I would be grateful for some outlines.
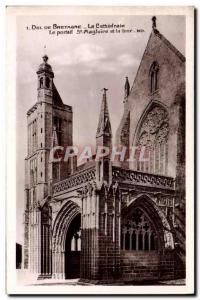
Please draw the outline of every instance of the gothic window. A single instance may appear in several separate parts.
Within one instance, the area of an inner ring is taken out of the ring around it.
[[[62,127],[62,119],[59,118],[55,116],[54,119],[54,125],[56,129],[57,137],[58,141],[58,145],[61,145],[62,129],[61,131]]]
[[[43,77],[41,77],[39,81],[40,85],[40,88],[43,88]]]
[[[46,77],[46,88],[50,88],[50,81],[49,77]]]
[[[72,236],[71,241],[71,251],[81,251],[81,231],[79,230]]]
[[[158,63],[154,61],[151,66],[150,71],[150,91],[151,93],[155,92],[158,88],[158,77],[159,67]]]
[[[130,217],[129,217],[122,223],[121,238],[121,248],[122,250],[133,251],[133,250],[138,251],[142,250],[143,251],[150,251],[157,250],[157,236],[155,231],[152,225],[143,212],[138,208],[137,208]]]
[[[137,136],[136,148],[136,152],[135,159],[136,159],[135,164],[135,169],[139,171],[152,173],[159,174],[167,175],[168,151],[168,139],[169,123],[168,114],[165,108],[159,105],[154,105],[152,109],[148,113],[145,117],[143,121]]]

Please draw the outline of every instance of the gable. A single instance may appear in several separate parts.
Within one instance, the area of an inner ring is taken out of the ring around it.
[[[153,62],[157,62],[159,66],[159,99],[158,100],[166,98],[167,90],[170,89],[172,93],[175,93],[175,90],[177,90],[177,86],[180,86],[183,81],[185,81],[185,59],[183,55],[161,34],[157,31],[152,31],[150,36],[145,50],[130,92],[129,102],[129,106],[131,110],[133,99],[138,98],[150,98],[150,92],[149,88],[150,82],[149,74],[151,66]],[[165,105],[168,101],[167,99]]]
[[[174,106],[177,97],[180,93],[180,87],[185,85],[185,58],[169,41],[156,30],[153,30],[150,36],[140,64],[128,98],[126,109],[130,112],[130,128],[129,143],[131,147],[135,143],[134,138],[141,118],[144,112],[152,102],[156,102],[165,107],[169,115],[169,122],[170,126],[169,133],[169,141],[170,145],[169,152],[170,161],[174,162],[173,166],[169,166],[169,176],[175,176],[177,145],[177,139],[176,134],[179,120],[178,113],[178,107]],[[152,69],[157,69],[157,75],[158,83],[155,89],[151,89],[152,79],[151,74]],[[118,136],[120,136],[122,132],[118,132]]]

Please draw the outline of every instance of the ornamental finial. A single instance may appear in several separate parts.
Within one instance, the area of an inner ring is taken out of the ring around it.
[[[101,90],[103,91],[103,95],[107,96],[106,95],[106,91],[107,93],[108,89],[104,88]]]
[[[152,28],[155,29],[156,29],[156,17],[154,15],[152,18]]]
[[[48,60],[48,56],[46,54],[42,57],[44,62],[45,64]]]
[[[46,45],[44,45],[44,49],[43,52],[44,54],[42,58],[43,58],[44,63],[46,63],[48,61],[48,57],[46,53]]]

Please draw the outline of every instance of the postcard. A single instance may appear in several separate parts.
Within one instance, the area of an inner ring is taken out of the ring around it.
[[[177,7],[117,7],[89,6],[85,7],[11,6],[7,8],[7,105],[8,135],[7,152],[7,294],[97,294],[194,294],[194,288],[194,89],[194,7],[183,6]]]

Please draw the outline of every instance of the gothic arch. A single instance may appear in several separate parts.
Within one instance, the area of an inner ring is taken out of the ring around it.
[[[149,72],[149,88],[151,93],[153,93],[158,90],[159,86],[159,65],[157,61],[154,61],[151,65]]]
[[[174,249],[174,240],[173,236],[172,229],[166,217],[154,201],[149,195],[144,194],[140,194],[135,198],[130,201],[125,211],[124,212],[124,216],[126,216],[130,215],[132,211],[138,208],[143,212],[155,230],[159,239],[158,238],[159,245],[158,243],[158,248],[159,250],[168,249]]]
[[[158,101],[152,100],[148,105],[143,113],[140,118],[138,123],[134,134],[133,139],[132,145],[136,147],[136,151],[141,151],[143,147],[145,152],[144,161],[140,163],[139,157],[136,152],[136,159],[134,167],[135,170],[158,174],[167,175],[168,155],[168,141],[169,123],[169,119],[168,108],[162,103]]]
[[[80,214],[80,207],[76,203],[71,200],[68,200],[62,207],[59,211],[54,222],[53,229],[52,247],[53,269],[53,277],[56,278],[64,278],[65,276],[65,242],[68,229],[71,223],[74,219],[76,217]]]
[[[68,200],[62,207],[59,211],[54,222],[53,229],[53,249],[56,249],[57,247],[61,247],[61,250],[64,251],[64,246],[66,234],[68,228],[70,224],[74,217],[76,217],[80,212],[80,207],[74,202],[70,200]]]

